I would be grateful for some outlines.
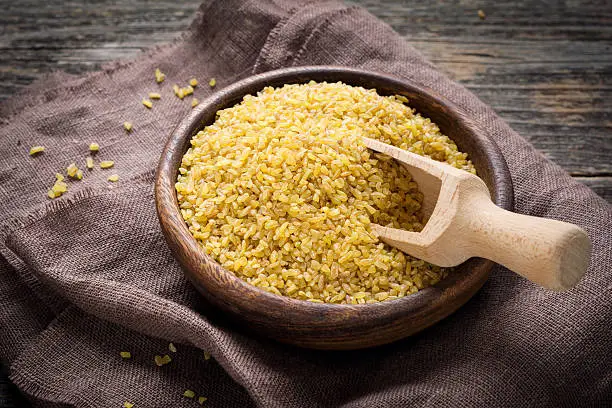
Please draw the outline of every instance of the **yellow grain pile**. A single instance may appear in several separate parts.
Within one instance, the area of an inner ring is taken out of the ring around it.
[[[215,260],[244,280],[272,293],[315,302],[342,303],[368,303],[399,298],[436,283],[447,274],[445,270],[410,257],[380,242],[370,229],[370,222],[416,231],[422,229],[418,211],[423,197],[407,171],[392,160],[369,151],[363,144],[362,137],[367,136],[474,172],[473,165],[448,137],[441,134],[436,124],[414,112],[402,96],[382,97],[374,91],[338,83],[310,83],[301,85],[286,85],[281,88],[266,88],[255,96],[246,96],[240,104],[219,112],[216,121],[193,137],[190,148],[183,157],[176,188],[182,214],[192,234]]]

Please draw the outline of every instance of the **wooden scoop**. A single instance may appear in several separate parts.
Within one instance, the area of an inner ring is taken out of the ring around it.
[[[456,266],[472,257],[486,258],[502,265],[540,286],[555,290],[565,290],[574,287],[584,274],[589,264],[591,249],[591,243],[585,231],[576,225],[564,222],[513,213],[497,207],[491,200],[487,186],[479,177],[448,165],[369,138],[364,138],[365,145],[371,150],[391,156],[407,167],[424,196],[421,210],[426,224],[422,232],[412,232],[373,224],[373,230],[382,241],[408,254],[442,267]]]

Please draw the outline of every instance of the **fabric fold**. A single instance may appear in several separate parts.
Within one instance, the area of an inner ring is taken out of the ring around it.
[[[188,399],[182,394],[187,390],[194,391],[196,400],[200,396],[207,398],[207,406],[253,407],[253,403],[241,387],[232,381],[214,359],[206,359],[204,353],[196,348],[178,343],[174,344],[176,352],[169,351],[169,342],[139,334],[133,335],[124,328],[83,313],[75,307],[68,307],[13,364],[11,378],[27,393],[50,402],[80,407],[92,406],[119,407],[126,401],[138,406],[162,407],[183,406]],[[156,355],[170,355],[171,361],[160,368],[153,362]],[[75,359],[79,360],[85,355],[89,365],[77,370],[73,368]],[[120,385],[105,387],[100,385],[114,381],[114,376],[121,379]],[[130,358],[122,358],[120,352],[130,352]],[[49,374],[41,379],[37,373],[42,371]]]

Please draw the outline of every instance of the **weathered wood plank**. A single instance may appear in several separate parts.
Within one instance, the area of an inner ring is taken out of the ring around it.
[[[188,25],[200,2],[196,0],[176,2],[162,0],[153,2],[129,0],[117,1],[104,0],[91,4],[83,0],[68,2],[57,0],[48,1],[30,0],[15,2],[0,0],[3,11],[0,15],[0,99],[4,99],[43,74],[55,70],[64,70],[76,74],[97,69],[104,62],[120,58],[130,58],[138,54],[141,50],[176,38]]]
[[[574,176],[612,176],[612,51],[612,3],[606,0],[586,1],[491,1],[399,2],[392,0],[357,0],[353,2],[364,6],[388,23],[448,75],[462,83],[488,103],[517,130],[550,158],[560,164]],[[0,16],[0,98],[4,99],[47,71],[61,69],[75,74],[98,69],[102,63],[113,59],[133,57],[144,48],[170,41],[186,28],[201,0],[171,1],[102,0],[92,4],[82,0],[68,2],[32,0],[16,2],[0,0],[4,11]],[[482,8],[488,17],[481,21],[476,13]],[[600,192],[605,183],[597,182]]]
[[[478,38],[505,37],[519,39],[535,38],[539,40],[558,39],[579,40],[585,38],[589,40],[608,39],[612,36],[612,28],[609,23],[612,12],[609,0],[580,1],[564,0],[532,1],[450,0],[434,2],[424,2],[410,1],[400,2],[393,0],[353,0],[350,2],[362,5],[395,28],[400,33],[421,36],[456,38],[472,34]],[[486,20],[479,20],[476,12],[481,9],[486,13]]]
[[[577,180],[591,188],[593,190],[600,196],[610,203],[612,203],[612,177],[575,177]]]
[[[362,0],[356,1],[384,20],[452,78],[462,83],[495,109],[512,127],[529,140],[548,157],[576,176],[598,176],[577,178],[608,200],[612,201],[612,42],[612,3],[608,1],[558,1],[554,2],[478,1],[413,2],[402,4],[389,0]],[[477,17],[477,9],[483,9],[487,16],[484,21]]]

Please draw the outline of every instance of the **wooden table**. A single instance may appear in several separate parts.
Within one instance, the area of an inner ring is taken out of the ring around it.
[[[430,1],[354,0],[388,23],[448,75],[466,86],[491,106],[517,130],[547,156],[606,199],[612,202],[612,23],[612,3],[608,0],[580,1],[528,1],[524,0]],[[187,27],[201,0],[170,1],[104,0],[93,2],[82,0],[24,0],[16,1],[0,0],[0,99],[5,99],[48,71],[59,70],[80,73],[97,69],[106,61],[136,56],[142,49],[173,40]],[[4,384],[0,379],[0,408],[3,401]],[[487,17],[483,21],[477,14],[480,8]]]
[[[547,156],[606,199],[612,202],[612,23],[612,3],[608,0],[582,1],[518,1],[514,0],[448,1],[354,0],[388,23],[448,75],[466,86],[489,104],[517,130]],[[186,28],[201,0],[173,1],[101,0],[94,2],[83,0],[23,0],[17,1],[0,0],[2,6],[0,40],[0,99],[6,98],[46,72],[57,70],[80,73],[97,69],[106,61],[136,56],[142,49],[174,39]],[[477,14],[480,8],[487,17],[482,21]]]

